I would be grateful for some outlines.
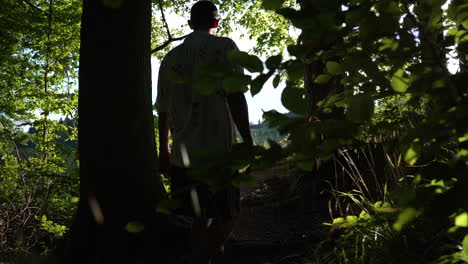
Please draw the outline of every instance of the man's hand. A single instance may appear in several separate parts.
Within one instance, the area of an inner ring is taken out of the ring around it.
[[[238,92],[238,93],[227,94],[227,99],[230,111],[234,122],[243,140],[247,145],[252,146],[253,144],[250,128],[247,103],[245,97],[243,93]]]
[[[171,168],[169,150],[169,121],[167,113],[161,112],[158,119],[159,139],[159,167],[160,171],[168,180],[171,176]]]

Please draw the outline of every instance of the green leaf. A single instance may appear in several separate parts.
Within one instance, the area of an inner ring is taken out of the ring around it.
[[[263,113],[263,119],[267,122],[269,127],[272,128],[278,128],[289,121],[290,120],[289,117],[284,114],[280,113],[275,110],[271,110]]]
[[[281,76],[280,75],[276,75],[274,78],[272,83],[274,88],[277,88],[281,79]]]
[[[460,44],[464,42],[468,41],[468,32],[465,30],[458,30],[455,36],[455,42],[458,44]]]
[[[281,101],[284,107],[293,112],[300,114],[304,114],[307,112],[307,108],[308,106],[306,101],[305,98],[304,90],[298,88],[288,87],[283,90],[281,98]]]
[[[202,95],[209,95],[213,93],[216,88],[216,80],[209,79],[205,78],[202,78],[194,82],[194,88]]]
[[[290,81],[297,81],[303,78],[304,74],[304,68],[303,63],[302,63],[298,60],[296,60],[288,64],[287,68],[286,68],[288,76]]]
[[[459,143],[460,142],[463,142],[468,141],[468,133],[465,133],[464,136],[458,138]]]
[[[339,145],[338,141],[337,140],[332,138],[332,139],[325,140],[317,147],[320,152],[320,156],[326,156],[332,153],[334,153]]]
[[[266,61],[266,65],[268,69],[273,70],[277,69],[281,63],[282,61],[282,55],[276,55],[278,56],[273,56],[268,58]]]
[[[413,165],[415,164],[419,156],[419,155],[416,150],[413,147],[409,147],[405,155],[404,159],[408,164]]]
[[[181,202],[177,200],[169,199],[164,199],[160,201],[159,201],[156,207],[156,212],[166,214],[170,214],[172,210],[179,208],[181,206]]]
[[[351,225],[357,224],[355,223],[358,221],[358,217],[357,216],[349,215],[347,216],[346,217],[346,222]]]
[[[223,88],[226,92],[230,93],[239,92],[244,92],[248,90],[248,88],[247,87],[251,80],[251,77],[247,75],[239,74],[234,74],[230,76],[225,78],[222,82]]]
[[[377,9],[379,13],[383,13],[390,14],[395,17],[398,17],[400,14],[400,9],[397,2],[393,1],[380,1],[376,6]]]
[[[393,51],[394,51],[398,48],[399,44],[399,43],[396,39],[390,38],[384,38],[381,43],[382,43],[378,50],[381,51],[383,51],[389,49]]]
[[[292,8],[283,8],[279,9],[275,12],[283,16],[288,19],[295,19],[300,17],[301,15],[299,11]]]
[[[307,52],[307,48],[305,46],[299,45],[289,45],[287,48],[288,53],[293,56],[299,57],[303,57]]]
[[[394,74],[391,79],[391,86],[396,92],[403,93],[407,91],[408,87],[408,79],[404,77],[404,70],[402,69],[398,69]]]
[[[359,218],[364,219],[370,219],[371,217],[371,215],[365,211],[363,209],[359,215]]]
[[[309,161],[298,161],[297,165],[298,165],[299,168],[305,171],[309,171],[309,172],[313,171],[314,167],[314,162],[311,160],[307,160]]]
[[[345,219],[340,217],[336,218],[334,218],[332,223],[335,224],[339,224],[344,223]]]
[[[305,14],[301,14],[301,15],[295,18],[294,17],[290,19],[292,24],[296,27],[304,30],[307,29],[309,29],[319,31],[320,25],[316,17],[304,15]]]
[[[462,244],[463,250],[463,252],[465,256],[465,258],[468,257],[468,235],[466,235],[463,240]]]
[[[346,13],[345,18],[345,22],[347,26],[352,28],[353,27],[357,25],[364,17],[366,12],[364,9],[360,8],[356,9],[354,9],[347,12]]]
[[[449,17],[450,17],[463,26],[463,27],[468,28],[468,5],[463,1],[455,1],[454,3],[449,6],[448,13]]]
[[[467,52],[468,54],[468,40],[464,40],[463,42],[459,43],[457,48],[458,52],[466,54]]]
[[[457,153],[456,157],[457,155],[457,158],[461,159],[466,158],[468,157],[468,150],[466,149],[462,149]]]
[[[364,41],[369,41],[373,39],[378,33],[380,29],[380,23],[379,23],[375,13],[371,12],[372,13],[368,13],[364,14],[363,20],[360,21],[360,25],[359,34],[360,38]]]
[[[243,67],[249,71],[250,72],[262,72],[263,70],[263,63],[257,56],[248,54],[248,53],[236,50],[233,50],[228,52],[228,57],[230,61]]]
[[[263,0],[262,2],[262,6],[267,10],[277,10],[281,8],[285,1],[286,0]]]
[[[466,19],[461,22],[462,26],[466,29],[468,29],[468,19]]]
[[[250,93],[251,91],[252,96],[254,96],[260,92],[264,85],[266,81],[270,78],[271,74],[260,74],[259,76],[252,81],[251,86]]]
[[[416,209],[412,208],[406,208],[400,213],[397,219],[393,225],[393,228],[398,231],[401,231],[405,225],[416,218],[419,214],[419,213]]]
[[[340,75],[344,72],[342,67],[340,63],[333,61],[328,61],[326,64],[326,68],[328,72],[329,73],[333,75]]]
[[[333,76],[329,74],[321,74],[315,78],[314,82],[318,84],[324,84],[328,83],[328,82]]]
[[[144,230],[144,226],[141,222],[135,221],[131,221],[133,222],[129,222],[125,227],[126,231],[130,233],[138,233],[143,231]]]
[[[455,217],[455,225],[461,227],[468,227],[468,212],[463,212]]]
[[[374,112],[374,107],[375,109],[373,98],[367,95],[355,95],[350,98],[348,104],[348,108],[346,114],[347,119],[354,122],[361,122],[369,120],[372,116]]]
[[[393,1],[390,1],[388,4],[387,8],[387,12],[393,15],[394,16],[399,16],[400,14],[400,9],[397,2]]]

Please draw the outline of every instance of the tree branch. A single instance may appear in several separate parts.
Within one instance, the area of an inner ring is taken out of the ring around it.
[[[166,30],[168,37],[169,40],[172,39],[172,38],[168,24],[166,19],[165,16],[163,8],[162,1],[160,0],[158,0],[158,3],[162,18],[163,22],[163,26],[167,29]]]
[[[169,39],[162,44],[154,49],[151,50],[151,54],[152,54],[161,50],[168,46],[171,42],[181,40],[187,37],[187,35],[186,35],[179,37],[173,38],[171,34],[170,29],[167,22],[163,8],[162,1],[160,0],[158,0],[158,3],[162,18],[163,24],[164,28],[165,27],[168,38]]]
[[[171,42],[175,41],[179,41],[184,39],[189,35],[185,35],[180,37],[174,38],[170,38],[162,44],[159,46],[151,50],[151,54],[152,54],[161,50],[168,46]]]
[[[32,3],[30,1],[26,0],[18,0],[18,2],[23,3],[35,10],[42,12],[43,12],[43,10]]]

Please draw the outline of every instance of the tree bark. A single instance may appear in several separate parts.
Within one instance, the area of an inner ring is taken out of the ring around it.
[[[316,119],[316,105],[318,101],[324,98],[327,93],[327,89],[324,89],[315,84],[314,83],[315,78],[323,72],[324,66],[320,61],[316,61],[308,63],[304,63],[304,87],[306,91],[306,95],[308,100],[308,110],[307,117],[310,122]],[[314,6],[314,0],[298,0],[302,11],[306,11],[312,9]],[[319,50],[319,48],[308,51],[306,55],[304,61],[314,56]],[[302,40],[301,44],[307,47],[308,46],[307,40]]]
[[[78,129],[80,169],[80,201],[78,211],[72,230],[71,253],[73,263],[133,263],[134,257],[140,254],[136,249],[144,247],[142,240],[138,235],[128,233],[125,229],[127,222],[138,221],[145,225],[149,224],[157,201],[163,194],[161,179],[155,175],[156,156],[152,113],[151,90],[150,40],[151,36],[151,0],[123,0],[120,6],[112,8],[103,4],[110,1],[83,0],[79,76],[79,120]]]
[[[325,64],[320,60],[314,59],[320,51],[329,49],[329,45],[337,44],[338,43],[329,44],[311,45],[311,41],[302,35],[298,44],[303,45],[308,52],[304,58],[304,87],[306,91],[306,96],[308,105],[307,120],[310,122],[320,122],[327,119],[343,119],[343,111],[340,109],[333,109],[332,113],[325,114],[318,109],[317,103],[333,93],[341,92],[342,90],[338,77],[333,77],[327,84],[318,84],[314,82],[318,75],[325,73]],[[328,181],[333,177],[335,168],[333,160],[323,161],[316,157],[316,169],[312,172],[302,172],[310,178],[318,178],[318,185],[314,187],[321,191],[317,193],[318,207],[324,212],[330,212],[329,205],[331,198],[330,192],[321,192],[329,188]],[[319,3],[315,0],[297,0],[303,13],[308,15],[319,13],[318,7]],[[322,134],[319,141],[322,141],[328,136]]]
[[[313,60],[312,58],[321,50],[325,50],[330,47],[313,45],[316,48],[310,48],[310,44],[309,40],[300,37],[301,44],[307,48],[308,52],[305,56],[304,61],[307,61],[304,64],[304,87],[306,91],[306,95],[308,100],[308,111],[307,116],[309,121],[317,121],[326,118],[331,118],[340,116],[340,113],[335,113],[325,116],[319,113],[318,114],[317,103],[325,98],[332,93],[338,92],[341,88],[339,84],[339,80],[335,77],[326,84],[319,84],[313,83],[317,76],[325,72],[325,64],[319,60]],[[300,6],[302,11],[307,14],[311,14],[320,12],[317,8],[318,3],[314,0],[297,0]]]

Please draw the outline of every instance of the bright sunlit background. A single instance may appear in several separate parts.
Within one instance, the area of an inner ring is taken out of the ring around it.
[[[249,109],[249,118],[251,123],[256,123],[260,120],[262,120],[263,111],[266,111],[274,109],[279,112],[285,112],[289,111],[281,105],[281,94],[286,84],[282,83],[275,89],[272,84],[272,78],[265,84],[265,85],[261,92],[253,97],[251,96],[250,92],[245,93]],[[187,24],[188,19],[171,13],[167,14],[167,20],[171,29],[184,27],[184,33],[188,33],[191,31]],[[228,36],[235,41],[240,50],[247,52],[251,52],[255,44],[255,42],[249,39],[241,38],[241,32],[235,31],[232,35]],[[160,61],[153,56],[151,61],[152,65],[152,98],[154,103],[157,93],[157,84]],[[180,45],[183,41],[173,42],[173,47]],[[260,58],[264,61],[267,58]]]

